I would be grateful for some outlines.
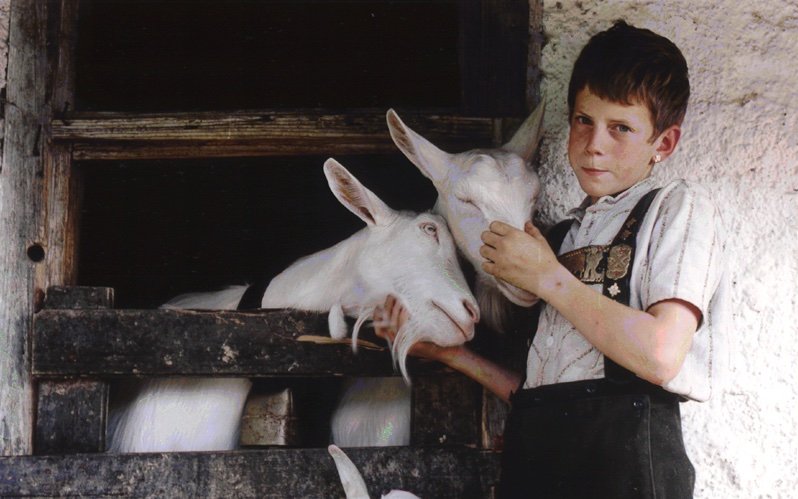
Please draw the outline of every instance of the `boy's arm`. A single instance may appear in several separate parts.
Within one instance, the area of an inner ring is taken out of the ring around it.
[[[460,372],[479,383],[504,401],[508,401],[511,394],[519,388],[522,380],[520,374],[511,371],[477,354],[463,345],[451,347],[442,347],[429,342],[418,342],[409,350],[411,355],[440,362],[451,368]],[[390,295],[383,306],[374,312],[374,325],[376,334],[381,337],[393,341],[397,331],[403,322],[407,320],[407,311]]]
[[[543,236],[535,227],[528,223],[523,232],[500,222],[494,222],[483,236],[482,256],[489,260],[482,265],[485,271],[539,296],[556,309],[592,344],[612,360],[652,383],[662,385],[677,375],[690,348],[692,337],[701,319],[701,313],[693,304],[680,300],[666,300],[655,304],[645,311],[638,310],[614,301],[582,283],[560,264]]]

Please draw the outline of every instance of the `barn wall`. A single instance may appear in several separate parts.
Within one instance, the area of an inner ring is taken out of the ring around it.
[[[793,0],[697,2],[693,0],[649,1],[608,0],[599,2],[563,0],[544,2],[543,24],[548,41],[542,52],[543,88],[548,105],[542,162],[543,213],[549,220],[558,219],[582,198],[567,161],[567,86],[572,63],[590,36],[609,27],[618,18],[665,35],[681,47],[690,68],[692,96],[679,149],[655,173],[663,178],[674,176],[699,181],[709,188],[722,210],[729,235],[730,269],[733,286],[734,327],[727,332],[731,345],[729,378],[725,390],[708,403],[682,404],[687,447],[697,470],[696,498],[793,497],[798,487],[796,455],[798,419],[796,360],[798,356],[797,314],[795,285],[798,275],[798,93],[794,81],[798,68],[798,4]]]

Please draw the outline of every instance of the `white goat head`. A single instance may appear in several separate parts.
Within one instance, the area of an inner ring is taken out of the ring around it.
[[[415,214],[393,210],[359,182],[353,175],[334,159],[328,159],[324,165],[324,172],[333,193],[342,204],[365,222],[367,226],[340,243],[299,260],[271,280],[261,304],[265,308],[294,308],[330,312],[330,333],[339,339],[346,335],[347,327],[343,319],[344,314],[358,317],[353,335],[353,347],[360,325],[371,316],[376,306],[382,304],[389,293],[395,295],[409,312],[410,318],[398,333],[391,350],[404,377],[408,379],[405,364],[407,352],[417,341],[430,341],[442,346],[451,346],[461,344],[473,338],[475,324],[479,319],[479,310],[458,264],[454,242],[443,217],[430,213]]]
[[[479,253],[482,232],[488,229],[489,223],[497,219],[520,229],[532,217],[540,186],[538,177],[530,165],[538,146],[545,105],[541,104],[524,122],[509,142],[497,149],[476,149],[454,154],[445,152],[405,125],[393,109],[387,111],[387,123],[393,141],[411,162],[432,181],[438,193],[434,211],[444,216],[460,251],[473,266],[477,274],[477,295],[485,322],[497,329],[501,329],[501,308],[496,289],[511,302],[527,308],[537,302],[537,297],[508,283],[496,279],[480,269],[483,258]]]
[[[355,465],[343,451],[335,445],[329,445],[328,450],[334,461],[346,495],[346,499],[369,499],[368,491],[362,476]],[[418,496],[408,492],[399,490],[393,490],[386,494],[381,496],[382,499],[419,499]]]

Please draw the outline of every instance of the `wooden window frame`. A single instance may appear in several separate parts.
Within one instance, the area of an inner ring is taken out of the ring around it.
[[[2,304],[0,318],[7,325],[5,343],[12,346],[0,371],[0,407],[4,407],[0,455],[32,455],[39,378],[29,376],[34,370],[29,355],[34,315],[42,309],[47,289],[75,284],[79,226],[80,178],[71,163],[82,160],[96,160],[325,154],[334,155],[395,152],[384,125],[384,110],[355,110],[333,113],[321,111],[294,113],[286,111],[133,114],[129,113],[79,113],[70,109],[74,93],[73,59],[77,8],[77,0],[11,1],[8,79],[5,109],[2,185],[3,220],[0,233],[4,240],[2,251]],[[520,102],[501,80],[465,73],[463,90],[465,115],[429,115],[419,108],[402,115],[429,138],[459,151],[480,144],[498,145],[538,99],[538,72],[524,68],[527,92]],[[518,27],[518,17],[507,19],[508,6],[517,6],[517,0],[484,0],[467,4],[473,19],[496,19],[495,24],[470,24],[468,34],[472,49],[464,57],[474,61],[469,70],[498,75],[507,70],[496,56],[497,44],[487,43],[541,24],[542,0],[529,2],[529,21]],[[539,30],[533,30],[529,40],[528,68],[537,68],[542,40]],[[56,378],[70,375],[58,370],[37,375]],[[102,388],[89,384],[87,390],[104,397]],[[502,108],[500,115],[490,110]]]

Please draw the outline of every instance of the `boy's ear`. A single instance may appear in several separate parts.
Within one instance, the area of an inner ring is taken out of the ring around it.
[[[679,125],[673,125],[662,133],[658,139],[659,144],[656,149],[657,153],[661,156],[661,161],[667,159],[675,150],[681,136],[681,129]]]

